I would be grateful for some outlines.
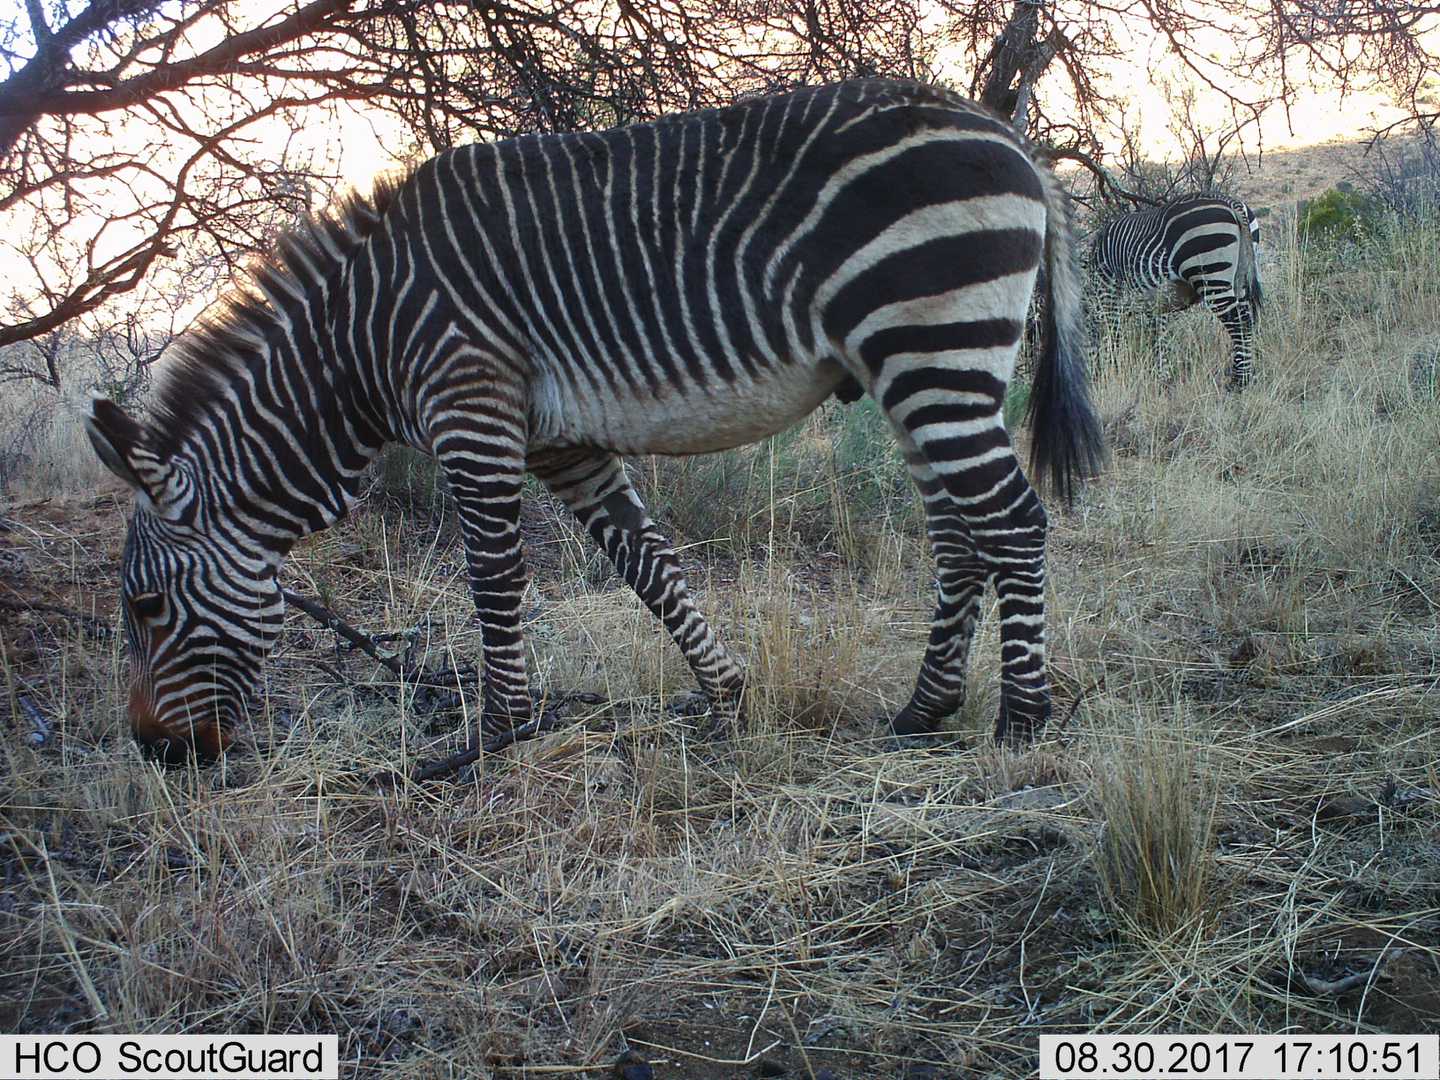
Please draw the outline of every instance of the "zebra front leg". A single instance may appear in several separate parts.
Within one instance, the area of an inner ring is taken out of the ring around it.
[[[436,454],[456,503],[463,533],[471,592],[482,631],[483,675],[483,703],[478,744],[488,738],[509,734],[531,722],[532,710],[520,613],[526,577],[519,525],[523,471],[523,447],[508,439],[498,443],[464,430],[436,440]]]
[[[739,718],[744,688],[744,673],[719,642],[694,603],[669,540],[659,531],[633,487],[618,456],[589,451],[577,451],[531,461],[530,468],[572,511],[624,579],[669,632],[693,672],[700,687],[718,712]]]

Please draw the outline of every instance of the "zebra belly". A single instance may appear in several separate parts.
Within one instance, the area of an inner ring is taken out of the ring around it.
[[[532,448],[541,449],[568,446],[590,446],[622,454],[688,455],[712,452],[756,442],[799,422],[829,397],[847,376],[842,367],[830,360],[787,363],[759,370],[754,377],[741,376],[736,382],[706,389],[687,381],[682,387],[662,386],[656,394],[627,392],[624,388],[601,396],[560,386],[554,378],[542,379],[532,395]]]

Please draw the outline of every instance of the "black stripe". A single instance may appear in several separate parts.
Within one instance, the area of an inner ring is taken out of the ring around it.
[[[824,327],[834,340],[843,340],[870,312],[892,303],[936,295],[1035,269],[1040,259],[1042,237],[1029,227],[979,230],[938,238],[889,256],[859,274],[838,291],[821,316]]]
[[[862,359],[873,374],[878,374],[885,360],[897,354],[921,354],[997,348],[1015,345],[1020,340],[1021,327],[1019,321],[999,318],[926,325],[918,325],[884,328],[871,335],[862,344],[859,351]]]
[[[896,376],[886,391],[881,404],[885,410],[892,410],[911,395],[928,390],[942,390],[960,393],[986,395],[998,404],[1005,396],[1006,384],[988,373],[950,367],[926,367],[906,371]]]

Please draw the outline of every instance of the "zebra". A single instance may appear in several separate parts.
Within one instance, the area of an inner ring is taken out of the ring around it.
[[[1104,323],[1112,332],[1117,318],[1119,294],[1122,289],[1137,289],[1156,294],[1157,311],[1183,310],[1201,302],[1218,317],[1228,333],[1232,348],[1230,385],[1237,388],[1249,383],[1253,375],[1254,331],[1263,295],[1258,270],[1260,235],[1256,214],[1241,200],[1224,195],[1192,194],[1178,197],[1160,206],[1119,215],[1104,224],[1095,237],[1088,252]]]
[[[623,455],[707,453],[761,439],[799,421],[834,393],[867,392],[890,421],[924,503],[938,584],[933,628],[912,696],[890,723],[900,737],[930,732],[964,700],[967,656],[986,582],[997,591],[1004,649],[996,738],[1021,740],[1039,729],[1049,714],[1044,631],[1045,510],[1018,462],[1001,413],[1038,268],[1047,267],[1046,349],[1030,393],[1031,470],[1068,502],[1077,483],[1102,465],[1103,439],[1088,394],[1066,197],[1008,123],[961,97],[924,84],[861,79],[595,133],[534,135],[447,150],[367,197],[353,196],[284,235],[219,314],[189,331],[143,422],[97,396],[85,421],[99,459],[137,492],[122,558],[121,600],[132,665],[128,720],[142,750],[168,764],[214,759],[230,746],[282,624],[281,562],[297,539],[338,522],[357,501],[365,468],[389,442],[433,453],[455,500],[483,642],[481,738],[521,731],[533,718],[520,616],[526,577],[519,527],[522,479],[532,473],[571,511],[674,640],[721,721],[742,716],[744,675],[695,606],[674,552],[626,477]]]

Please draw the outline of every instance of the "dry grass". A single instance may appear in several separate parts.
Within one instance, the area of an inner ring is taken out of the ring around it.
[[[72,377],[59,393],[38,383],[13,381],[0,387],[0,501],[10,496],[22,498],[28,493],[73,495],[93,491],[108,474],[95,456],[79,420],[88,401],[91,372],[84,363],[77,363]]]
[[[211,772],[166,774],[138,760],[120,721],[124,666],[116,644],[61,616],[4,612],[5,734],[0,743],[0,1030],[339,1031],[349,1076],[600,1076],[626,1044],[653,1061],[659,1076],[730,1079],[767,1060],[796,1076],[896,1077],[902,1062],[932,1062],[939,1075],[1030,1076],[1041,1031],[1436,1031],[1440,1001],[1440,406],[1435,378],[1440,302],[1437,230],[1429,225],[1337,263],[1302,259],[1284,241],[1269,277],[1259,385],[1239,396],[1218,391],[1226,356],[1218,324],[1199,313],[1168,326],[1174,369],[1157,376],[1149,356],[1124,347],[1098,390],[1116,459],[1072,514],[1054,514],[1052,652],[1062,718],[1038,746],[1017,755],[989,744],[999,660],[993,611],[978,634],[971,698],[941,749],[892,749],[878,719],[904,701],[929,628],[929,571],[911,506],[891,489],[903,467],[855,421],[827,420],[750,455],[641,469],[674,492],[666,506],[701,603],[753,672],[750,726],[722,743],[667,710],[691,683],[667,637],[543,497],[528,507],[525,529],[537,574],[525,608],[536,673],[547,688],[597,693],[605,703],[569,709],[570,726],[489,760],[461,784],[377,786],[375,775],[451,748],[474,717],[395,684],[296,614],[268,670],[268,698],[250,747]],[[477,657],[461,556],[442,500],[378,501],[296,553],[286,580],[434,665]],[[95,497],[14,502],[6,510],[4,594],[111,617],[123,501],[108,488]],[[1315,988],[1373,966],[1376,979],[1339,995]],[[741,501],[717,525],[717,493]],[[31,705],[50,731],[36,747]]]
[[[1118,923],[1139,940],[1169,941],[1180,935],[1202,934],[1218,915],[1220,904],[1211,876],[1217,800],[1206,779],[1209,774],[1189,725],[1182,720],[1164,728],[1142,713],[1130,738],[1111,738],[1107,765],[1095,790],[1103,830],[1096,862],[1100,885]]]

